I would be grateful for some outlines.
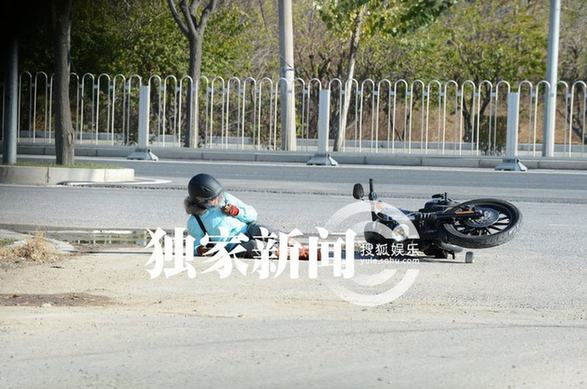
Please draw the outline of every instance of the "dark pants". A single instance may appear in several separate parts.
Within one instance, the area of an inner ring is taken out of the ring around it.
[[[273,232],[272,228],[254,223],[250,223],[247,230],[245,234],[249,239],[247,242],[241,242],[240,245],[247,250],[237,254],[237,257],[246,258],[253,258],[257,254],[255,251],[257,248],[256,244],[256,240],[267,242],[268,239],[277,239],[278,233]],[[261,238],[262,234],[260,227],[263,227],[268,230],[270,235],[273,233],[276,237],[268,238]]]

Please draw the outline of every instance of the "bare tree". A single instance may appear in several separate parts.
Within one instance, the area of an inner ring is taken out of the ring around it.
[[[194,83],[193,87],[195,88],[200,78],[201,73],[202,51],[202,45],[204,33],[207,23],[211,14],[216,8],[218,0],[210,0],[206,1],[205,6],[201,0],[180,0],[176,6],[176,0],[168,0],[168,4],[174,19],[181,31],[188,40],[190,52],[188,74],[192,79]],[[196,147],[198,142],[198,128],[194,128],[194,124],[197,120],[197,110],[194,106],[198,102],[193,100],[193,93],[188,93],[187,102],[187,120],[188,128],[185,134],[184,146],[189,147]]]
[[[51,4],[51,15],[53,35],[54,57],[55,91],[55,104],[56,112],[55,137],[56,163],[60,165],[72,165],[74,162],[74,135],[71,116],[69,93],[70,67],[70,46],[71,14],[72,0],[53,0]]]

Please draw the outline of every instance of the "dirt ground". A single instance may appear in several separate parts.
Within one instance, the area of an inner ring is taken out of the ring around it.
[[[286,275],[263,281],[256,276],[234,274],[223,280],[215,273],[202,273],[210,264],[196,263],[197,278],[189,279],[185,273],[167,279],[162,277],[151,280],[146,270],[149,252],[117,248],[107,252],[68,257],[56,263],[29,264],[0,270],[0,387],[135,387],[186,386],[210,387],[225,386],[246,387],[305,386],[376,387],[384,386],[485,387],[585,387],[586,334],[584,305],[571,301],[567,304],[538,304],[540,293],[532,289],[513,298],[517,283],[527,285],[532,273],[506,276],[508,269],[488,283],[490,253],[472,265],[457,261],[421,263],[419,279],[405,295],[391,303],[372,308],[350,304],[333,293],[322,279],[308,280],[306,263],[302,263],[300,279],[291,279]],[[564,278],[570,283],[580,282],[581,274],[575,279]]]

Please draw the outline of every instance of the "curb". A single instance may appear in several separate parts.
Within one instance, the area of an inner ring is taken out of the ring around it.
[[[473,156],[455,156],[451,155],[443,156],[403,154],[390,154],[380,153],[360,154],[340,152],[334,152],[330,155],[341,164],[413,166],[448,167],[487,168],[494,168],[503,161],[501,157]],[[267,162],[283,162],[306,163],[314,154],[310,152],[293,152],[253,150],[249,151],[235,150],[189,149],[174,147],[151,147],[151,151],[161,158],[168,159],[216,161]],[[550,159],[527,157],[520,157],[521,162],[530,169],[587,170],[587,159]],[[77,156],[92,157],[112,157],[125,158],[136,149],[132,146],[99,146],[83,145],[76,145],[75,153]],[[20,144],[18,148],[18,154],[41,155],[55,156],[54,145],[42,144]]]
[[[80,168],[24,166],[0,165],[0,183],[12,184],[45,185],[52,185],[68,181],[101,182],[111,182],[134,181],[134,169],[102,169]]]
[[[24,244],[25,240],[32,237],[33,235],[21,233],[15,231],[0,229],[0,239],[8,239],[16,241],[9,246]],[[50,238],[44,237],[43,239],[48,242],[52,244],[58,252],[64,254],[75,253],[80,252],[74,246],[67,242],[62,241]]]

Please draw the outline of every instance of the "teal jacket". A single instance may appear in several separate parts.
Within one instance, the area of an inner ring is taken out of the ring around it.
[[[222,240],[217,237],[221,235],[220,227],[228,231],[227,239],[222,241],[229,241],[232,237],[236,236],[240,233],[246,233],[249,223],[257,221],[257,211],[251,206],[246,204],[231,194],[224,192],[223,195],[224,199],[220,202],[220,207],[210,208],[199,216],[202,221],[210,238],[210,242],[217,242]],[[195,254],[197,249],[200,245],[200,240],[205,235],[194,216],[190,215],[187,221],[187,225],[188,233],[195,238],[194,249]],[[224,213],[221,207],[227,204],[231,204],[239,207],[239,214],[235,217],[229,216]],[[235,245],[229,245],[226,250],[230,250]]]

